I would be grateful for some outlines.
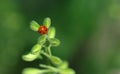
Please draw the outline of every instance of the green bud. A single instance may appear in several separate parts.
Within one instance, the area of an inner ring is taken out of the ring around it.
[[[42,45],[43,44],[46,42],[46,35],[43,35],[39,37],[38,40],[38,44]]]
[[[42,74],[42,71],[36,68],[25,68],[22,72],[22,74]]]
[[[64,69],[68,68],[68,62],[65,61],[61,63],[59,67],[60,69]]]
[[[50,38],[54,38],[55,36],[55,28],[54,27],[50,27],[48,33],[48,37]]]
[[[60,41],[59,40],[55,38],[51,38],[50,40],[49,38],[49,41],[52,46],[56,46],[60,45]]]
[[[35,54],[29,53],[27,55],[23,55],[22,58],[24,61],[28,61],[29,62],[30,61],[34,61],[36,58],[37,60],[37,58],[39,54]]]
[[[32,54],[37,53],[39,53],[42,47],[40,44],[37,44],[33,46],[31,50],[31,52]]]
[[[33,20],[32,22],[31,20],[30,27],[33,31],[38,31],[38,30],[40,26],[37,22]]]
[[[51,19],[48,17],[44,19],[43,24],[44,25],[48,28],[50,27],[51,23]]]
[[[59,66],[62,62],[63,61],[59,58],[55,56],[51,56],[50,59],[53,64],[57,66]]]
[[[60,74],[75,74],[75,71],[72,69],[68,68],[66,69],[62,69],[60,72]]]

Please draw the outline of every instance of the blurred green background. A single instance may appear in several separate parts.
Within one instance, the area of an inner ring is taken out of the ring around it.
[[[60,39],[62,44],[58,47],[54,47],[52,51],[54,55],[58,56],[62,59],[64,60],[68,60],[71,68],[73,68],[76,72],[76,74],[119,74],[120,72],[120,0],[0,0],[0,74],[21,74],[22,70],[26,67],[37,66],[37,63],[35,62],[28,63],[23,61],[21,57],[25,52],[30,50],[32,46],[36,43],[37,39],[39,36],[39,34],[30,30],[29,25],[29,24],[31,20],[35,20],[41,24],[44,18],[49,16],[52,20],[52,26],[56,26],[57,32],[56,37]]]

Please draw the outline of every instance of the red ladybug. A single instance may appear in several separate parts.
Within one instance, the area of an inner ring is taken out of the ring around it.
[[[40,26],[38,30],[39,33],[43,35],[43,34],[47,34],[48,30],[48,28],[47,27],[43,25],[44,26]]]

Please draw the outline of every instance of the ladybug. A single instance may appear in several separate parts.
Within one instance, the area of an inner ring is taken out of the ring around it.
[[[40,26],[38,30],[38,31],[41,35],[46,34],[47,34],[48,30],[48,28],[47,27],[43,25],[44,26]]]

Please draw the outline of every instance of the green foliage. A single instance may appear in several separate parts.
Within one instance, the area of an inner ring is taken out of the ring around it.
[[[29,61],[27,62],[33,61],[37,59],[41,60],[45,59],[49,60],[46,62],[49,62],[49,64],[45,63],[46,64],[40,64],[40,68],[41,67],[45,69],[28,68],[24,69],[22,73],[23,74],[44,74],[42,73],[49,74],[57,74],[55,73],[64,74],[75,74],[75,71],[72,69],[68,67],[68,63],[66,61],[62,61],[59,57],[55,56],[53,56],[51,52],[51,48],[52,46],[56,46],[60,45],[60,41],[56,38],[55,37],[55,29],[54,27],[50,27],[51,21],[51,19],[49,18],[45,18],[43,24],[44,22],[43,26],[44,24],[49,30],[48,34],[41,35],[38,39],[37,44],[34,45],[31,50],[28,54],[22,56],[22,59],[25,61]],[[40,26],[39,25],[36,21],[32,21],[30,25],[30,27],[33,31],[37,31]],[[46,57],[43,57],[44,56]]]

